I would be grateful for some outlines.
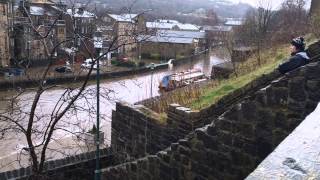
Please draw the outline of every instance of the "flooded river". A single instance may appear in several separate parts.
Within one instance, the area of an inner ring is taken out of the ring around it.
[[[142,74],[131,77],[127,77],[115,79],[102,80],[101,85],[101,92],[102,96],[100,104],[101,108],[101,127],[105,135],[105,139],[108,145],[110,143],[111,133],[111,113],[115,108],[115,101],[125,101],[131,103],[133,103],[159,95],[158,88],[159,83],[163,76],[177,72],[187,70],[191,68],[197,68],[202,70],[206,75],[210,76],[212,66],[227,61],[227,57],[219,49],[213,52],[212,52],[210,56],[191,61],[187,61],[183,64],[169,69]],[[88,130],[95,124],[96,115],[95,115],[94,111],[82,111],[75,113],[69,112],[58,127],[64,128],[73,132],[79,130],[74,127],[66,127],[66,124],[72,124],[83,127]],[[21,150],[22,147],[25,147],[25,141],[23,136],[18,134],[13,135],[1,141],[0,148],[0,161],[14,155]],[[49,116],[55,106],[56,103],[64,92],[64,89],[55,89],[46,92],[41,96],[40,105],[37,109],[37,113],[44,117]],[[85,98],[82,98],[75,103],[80,107],[91,107],[95,108],[96,99],[95,94],[96,88],[94,84],[93,84],[88,87],[89,91]],[[18,100],[21,108],[23,112],[29,112],[35,92],[34,92],[29,92],[22,95]],[[55,136],[56,139],[70,137],[71,135],[67,135],[64,131],[60,131]],[[48,124],[45,122],[39,122],[39,127],[44,127]],[[0,108],[3,109],[6,105],[1,103]],[[0,93],[2,97],[7,95],[7,93]]]

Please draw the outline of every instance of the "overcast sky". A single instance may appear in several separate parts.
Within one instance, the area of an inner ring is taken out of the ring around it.
[[[275,9],[279,8],[282,2],[284,2],[284,0],[263,0],[266,2],[270,1],[272,3],[272,7]],[[247,3],[253,6],[257,6],[257,2],[260,0],[229,0],[233,2],[237,1],[240,2]],[[308,9],[310,8],[310,4],[311,0],[306,0],[307,3],[306,8]]]

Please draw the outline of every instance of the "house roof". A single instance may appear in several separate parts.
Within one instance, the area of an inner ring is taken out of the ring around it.
[[[195,26],[197,25],[189,24],[184,24],[174,20],[157,20],[153,22],[147,22],[146,24],[147,28],[158,29],[165,29],[169,30],[174,28],[175,26],[182,30],[199,31],[199,27]]]
[[[30,6],[30,14],[32,15],[36,15],[41,16],[39,15],[44,15],[45,11],[43,7],[35,6]]]
[[[82,11],[78,8],[76,9],[75,10],[74,17],[87,18],[95,18],[96,16],[95,14],[88,11],[84,10],[81,12]],[[73,15],[72,10],[73,9],[67,9],[67,13],[70,15]]]
[[[225,23],[224,24],[224,25],[229,26],[239,26],[243,24],[244,20],[245,19],[239,18],[227,18]]]
[[[221,31],[228,32],[232,30],[232,27],[231,26],[227,26],[221,25],[223,26],[204,26],[203,29],[205,31]]]
[[[164,30],[158,30],[155,36],[146,37],[140,36],[140,40],[143,41],[147,42],[164,43],[184,44],[191,44],[193,43],[195,39],[200,39],[205,38],[205,32],[184,31],[180,31]]]
[[[193,38],[187,38],[171,37],[166,37],[156,36],[153,36],[149,37],[144,41],[149,42],[163,43],[167,43],[184,44],[192,44],[193,42]]]
[[[34,4],[36,5],[31,5],[30,8],[30,14],[36,16],[40,16],[45,15],[52,16],[56,15],[56,12],[59,11],[56,6],[50,5],[49,7],[38,5]],[[55,9],[52,9],[53,7]],[[51,6],[52,8],[50,8]]]
[[[133,19],[137,17],[139,15],[137,14],[122,14],[118,15],[114,14],[108,14],[109,16],[119,22],[133,22]]]
[[[168,37],[185,38],[189,38],[200,39],[205,38],[205,32],[193,31],[181,31],[165,30],[159,30],[158,32],[157,30],[157,35],[161,37]]]

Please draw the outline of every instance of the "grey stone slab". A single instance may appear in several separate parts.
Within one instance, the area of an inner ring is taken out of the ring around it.
[[[320,152],[320,103],[316,110],[307,117],[277,148],[258,166],[256,170],[249,175],[246,179],[248,180],[265,179],[279,180],[286,179],[300,179],[304,180],[313,179],[319,179],[320,175],[320,160],[319,156]]]

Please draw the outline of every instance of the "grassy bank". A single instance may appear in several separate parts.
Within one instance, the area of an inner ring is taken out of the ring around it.
[[[232,75],[232,77],[226,80],[216,81],[216,86],[211,86],[203,88],[201,95],[196,99],[190,103],[184,105],[191,107],[193,109],[201,109],[209,106],[213,104],[219,100],[219,99],[235,90],[245,86],[247,84],[255,79],[260,76],[271,72],[285,59],[288,53],[288,49],[287,46],[277,46],[279,47],[265,51],[261,56],[261,64],[259,67],[256,57],[252,57],[245,62],[237,65],[237,71],[238,76]]]
[[[288,43],[283,45],[277,45],[272,48],[264,50],[260,55],[260,66],[257,60],[257,55],[252,55],[247,61],[240,63],[236,65],[236,73],[232,74],[230,78],[225,80],[212,80],[206,84],[190,86],[184,88],[178,89],[172,92],[163,95],[156,100],[158,101],[153,101],[147,104],[146,105],[153,110],[164,115],[169,105],[173,103],[177,103],[183,106],[192,108],[194,110],[200,110],[209,106],[215,103],[223,97],[236,90],[245,86],[251,82],[264,74],[268,74],[276,69],[280,63],[281,63],[290,56],[290,51]],[[317,40],[314,36],[307,35],[305,38],[308,46],[309,45]]]
[[[197,85],[175,90],[175,91],[162,95],[157,101],[153,101],[152,104],[148,104],[147,106],[155,111],[159,113],[164,113],[167,109],[170,104],[175,103],[197,110],[207,107],[218,101],[219,99],[233,91],[244,86],[250,82],[263,74],[266,74],[274,70],[281,62],[281,61],[287,57],[289,52],[288,45],[282,45],[275,48],[269,49],[265,51],[261,54],[261,65],[259,66],[257,61],[257,57],[253,56],[246,61],[242,63],[237,64],[236,69],[237,75],[236,77],[234,73],[228,80],[213,80],[203,85]]]

